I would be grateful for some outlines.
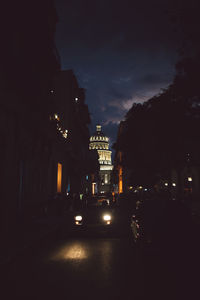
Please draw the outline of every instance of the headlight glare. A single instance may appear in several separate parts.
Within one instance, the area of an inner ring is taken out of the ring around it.
[[[107,214],[103,215],[104,222],[105,221],[110,221],[111,219],[111,215]]]
[[[81,215],[77,215],[76,217],[75,215],[75,220],[78,221],[82,221],[82,216]]]

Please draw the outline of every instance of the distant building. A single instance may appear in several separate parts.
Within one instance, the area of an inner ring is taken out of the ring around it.
[[[121,121],[119,126],[118,129],[117,140],[115,146],[114,168],[113,172],[115,179],[114,177],[115,185],[115,192],[120,194],[127,191],[127,176],[124,175],[129,172],[128,171],[128,170],[122,166],[122,163],[123,153],[119,146],[119,141],[123,132],[124,128],[124,121]]]
[[[90,179],[91,166],[94,160],[92,154],[89,150],[89,140],[90,136],[88,126],[90,119],[88,107],[85,103],[85,90],[79,87],[77,79],[72,70],[63,70],[58,72],[54,80],[54,85],[51,96],[52,106],[55,109],[52,112],[51,120],[56,126],[59,140],[55,141],[54,145],[53,169],[57,169],[57,178],[59,174],[59,168],[61,169],[60,182],[60,187],[59,185],[52,187],[54,195],[56,191],[64,194],[68,193],[80,195],[88,192],[88,188],[87,186]]]
[[[90,141],[89,148],[91,150],[96,149],[98,153],[99,157],[100,170],[99,173],[99,182],[97,183],[97,187],[94,191],[103,194],[111,191],[111,173],[113,169],[113,167],[111,157],[112,151],[109,150],[109,138],[105,136],[103,132],[101,130],[101,125],[97,125],[96,128],[96,132],[90,137]]]

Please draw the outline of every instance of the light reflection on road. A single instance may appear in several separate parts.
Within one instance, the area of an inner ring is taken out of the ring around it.
[[[29,299],[30,290],[35,292],[33,299],[37,299],[37,293],[41,295],[40,299],[64,299],[60,296],[65,294],[65,299],[81,299],[79,298],[100,300],[117,299],[130,299],[129,297],[134,290],[134,295],[140,295],[143,291],[143,271],[138,275],[139,270],[135,258],[134,250],[129,243],[127,239],[111,238],[81,238],[74,237],[55,242],[54,245],[47,244],[44,251],[34,256],[27,256],[25,259],[17,261],[11,268],[7,277],[8,286],[11,283],[15,284],[15,290],[13,290],[17,296],[22,295],[21,299]],[[18,271],[20,267],[20,275]]]
[[[83,244],[79,243],[76,241],[75,241],[70,244],[66,244],[60,248],[57,252],[50,256],[50,260],[56,261],[63,260],[82,260],[87,259],[89,255],[88,250]]]
[[[116,247],[120,243],[118,239],[97,239],[89,240],[85,239],[81,240],[73,239],[66,242],[49,255],[49,260],[57,262],[61,261],[76,262],[89,262],[91,265],[91,262],[100,263],[100,268],[103,270],[108,270],[113,262],[113,258],[115,257]]]

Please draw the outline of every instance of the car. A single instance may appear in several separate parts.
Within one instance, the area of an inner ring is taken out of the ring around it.
[[[109,204],[109,203],[105,198],[102,202],[102,198],[101,201],[94,201],[88,202],[86,206],[74,212],[74,216],[73,220],[74,224],[74,228],[75,228],[80,231],[80,230],[99,229],[109,230],[112,228],[115,221],[114,212],[113,214],[113,209]]]
[[[130,219],[127,213],[123,210],[116,204],[105,198],[102,201],[102,198],[94,198],[90,201],[88,201],[86,206],[74,212],[73,221],[73,227],[76,232],[90,232],[92,231],[98,233],[99,231],[103,231],[108,233],[112,233],[115,235],[121,235],[128,232],[130,228]]]
[[[134,213],[131,218],[131,226],[132,236],[135,244],[144,247],[149,247],[157,249],[164,247],[174,247],[184,243],[188,240],[190,234],[191,222],[190,214],[188,208],[181,202],[176,200],[162,199],[151,199],[141,201],[139,205]]]

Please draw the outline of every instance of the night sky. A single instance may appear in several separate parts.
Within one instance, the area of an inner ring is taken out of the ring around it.
[[[124,117],[134,102],[143,102],[158,93],[172,82],[175,71],[175,64],[178,55],[177,51],[179,43],[179,33],[175,30],[175,26],[171,20],[170,15],[174,8],[171,1],[163,0],[147,0],[133,1],[125,0],[121,1],[113,0],[55,0],[59,21],[57,27],[56,40],[56,44],[61,57],[62,69],[72,69],[77,77],[80,87],[86,88],[86,103],[88,104],[92,122],[90,129],[91,133],[95,130],[95,126],[98,122],[103,126],[103,130],[111,139],[111,144],[115,141],[118,124]]]

